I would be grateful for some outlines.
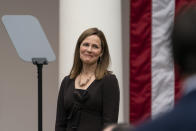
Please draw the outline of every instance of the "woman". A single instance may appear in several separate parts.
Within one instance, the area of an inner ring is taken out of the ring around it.
[[[78,39],[75,51],[74,61],[73,66],[71,70],[70,75],[65,77],[62,82],[61,85],[58,98],[57,111],[56,124],[55,131],[100,131],[108,124],[112,123],[116,123],[118,119],[119,103],[119,89],[118,82],[115,76],[110,72],[107,69],[109,65],[110,57],[107,43],[103,32],[96,28],[90,28],[83,32]]]

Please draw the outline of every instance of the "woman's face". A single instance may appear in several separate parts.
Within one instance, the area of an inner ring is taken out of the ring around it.
[[[101,42],[100,38],[96,35],[92,35],[87,37],[82,41],[82,42],[80,46],[80,59],[81,59],[83,63],[88,64],[92,64],[96,63],[98,59],[102,54]]]

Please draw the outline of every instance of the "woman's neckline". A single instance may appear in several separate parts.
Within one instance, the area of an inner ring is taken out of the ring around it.
[[[85,88],[76,88],[75,84],[76,82],[76,78],[74,78],[73,81],[73,85],[74,89],[85,90],[89,90],[94,83],[95,83],[96,79],[93,80],[88,87],[84,89]]]

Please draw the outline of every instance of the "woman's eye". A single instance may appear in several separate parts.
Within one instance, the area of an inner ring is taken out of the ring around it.
[[[83,46],[89,46],[89,44],[87,43],[83,43]]]
[[[98,49],[99,47],[97,45],[93,45],[94,48]]]
[[[96,44],[91,45],[94,46],[92,47],[98,49],[100,47]]]

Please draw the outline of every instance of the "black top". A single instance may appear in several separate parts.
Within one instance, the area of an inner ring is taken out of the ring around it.
[[[111,123],[116,123],[118,119],[119,105],[119,89],[118,82],[115,76],[110,74],[105,76],[100,80],[94,80],[91,84],[86,90],[76,89],[75,88],[75,79],[70,79],[68,75],[62,81],[59,93],[57,107],[57,111],[55,131],[101,131],[104,126]]]

